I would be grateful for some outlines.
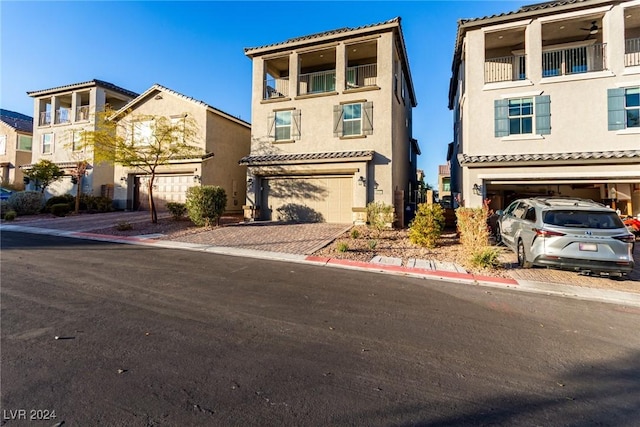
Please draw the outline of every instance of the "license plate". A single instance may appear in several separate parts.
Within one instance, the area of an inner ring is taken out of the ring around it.
[[[582,251],[597,251],[597,244],[593,243],[579,243],[579,250]]]

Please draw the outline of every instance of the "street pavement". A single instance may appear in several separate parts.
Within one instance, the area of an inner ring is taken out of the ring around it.
[[[0,226],[0,230],[25,232],[138,245],[178,249],[301,263],[311,263],[328,267],[366,270],[375,272],[502,288],[582,299],[640,306],[640,281],[632,280],[621,290],[615,289],[615,283],[612,279],[585,277],[571,272],[543,269],[515,270],[512,278],[486,276],[468,273],[458,266],[431,260],[409,260],[408,265],[402,265],[402,260],[383,257],[368,263],[314,256],[309,254],[326,245],[348,229],[346,225],[326,224],[295,224],[257,223],[226,227],[190,236],[186,241],[173,241],[159,239],[155,236],[126,237],[94,234],[87,231],[111,227],[119,221],[134,222],[148,220],[148,212],[117,212],[115,213],[73,216],[62,218],[44,218],[12,224],[5,223]],[[636,245],[636,252],[640,260],[640,245]],[[214,233],[215,243],[211,242]]]

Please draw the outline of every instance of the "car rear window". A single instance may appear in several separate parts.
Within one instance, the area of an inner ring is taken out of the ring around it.
[[[566,227],[605,229],[610,229],[623,228],[624,226],[618,215],[614,212],[585,211],[581,210],[554,210],[550,211],[546,211],[543,216],[543,222],[550,225]]]

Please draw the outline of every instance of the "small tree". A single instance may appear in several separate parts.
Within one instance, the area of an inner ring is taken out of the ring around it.
[[[46,159],[42,159],[33,165],[31,169],[24,171],[24,175],[35,182],[36,186],[39,186],[43,195],[48,186],[62,177],[65,173],[54,163]]]
[[[226,192],[222,187],[216,186],[202,186],[200,187],[191,187],[187,189],[186,206],[189,218],[196,226],[210,226],[214,224],[218,225],[221,217],[226,207],[227,199]]]
[[[383,229],[392,227],[391,226],[395,220],[394,207],[381,202],[370,202],[367,206],[367,220],[369,227],[374,228],[377,232],[378,236],[380,235]]]
[[[438,204],[430,204],[424,203],[418,205],[418,211],[410,226],[409,233],[409,238],[411,242],[420,246],[431,248],[435,247],[445,225],[445,220],[442,207]]]
[[[82,193],[82,189],[83,179],[85,175],[89,165],[86,160],[80,160],[76,162],[76,167],[72,173],[72,180],[76,185],[75,209],[74,212],[78,215],[80,208],[80,201]]]
[[[96,130],[83,132],[81,142],[93,150],[96,162],[102,161],[127,167],[149,175],[148,186],[148,198],[152,223],[157,223],[157,213],[153,195],[153,188],[157,172],[163,166],[167,165],[176,160],[191,159],[200,157],[203,153],[198,144],[198,127],[196,121],[186,114],[181,115],[179,119],[162,116],[134,114],[130,111],[115,115],[112,110],[96,114]]]

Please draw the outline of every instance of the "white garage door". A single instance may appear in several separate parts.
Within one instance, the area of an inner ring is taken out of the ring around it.
[[[262,200],[261,206],[263,219],[278,220],[291,220],[336,223],[352,223],[352,210],[353,190],[352,177],[303,177],[299,178],[279,178],[267,179],[263,181]]]
[[[157,210],[165,210],[167,202],[175,202],[184,203],[186,199],[186,192],[188,188],[194,185],[193,175],[156,175],[154,182],[153,194]],[[148,210],[148,192],[147,183],[148,177],[144,177],[141,181],[139,196],[140,204],[140,209],[144,210]]]

